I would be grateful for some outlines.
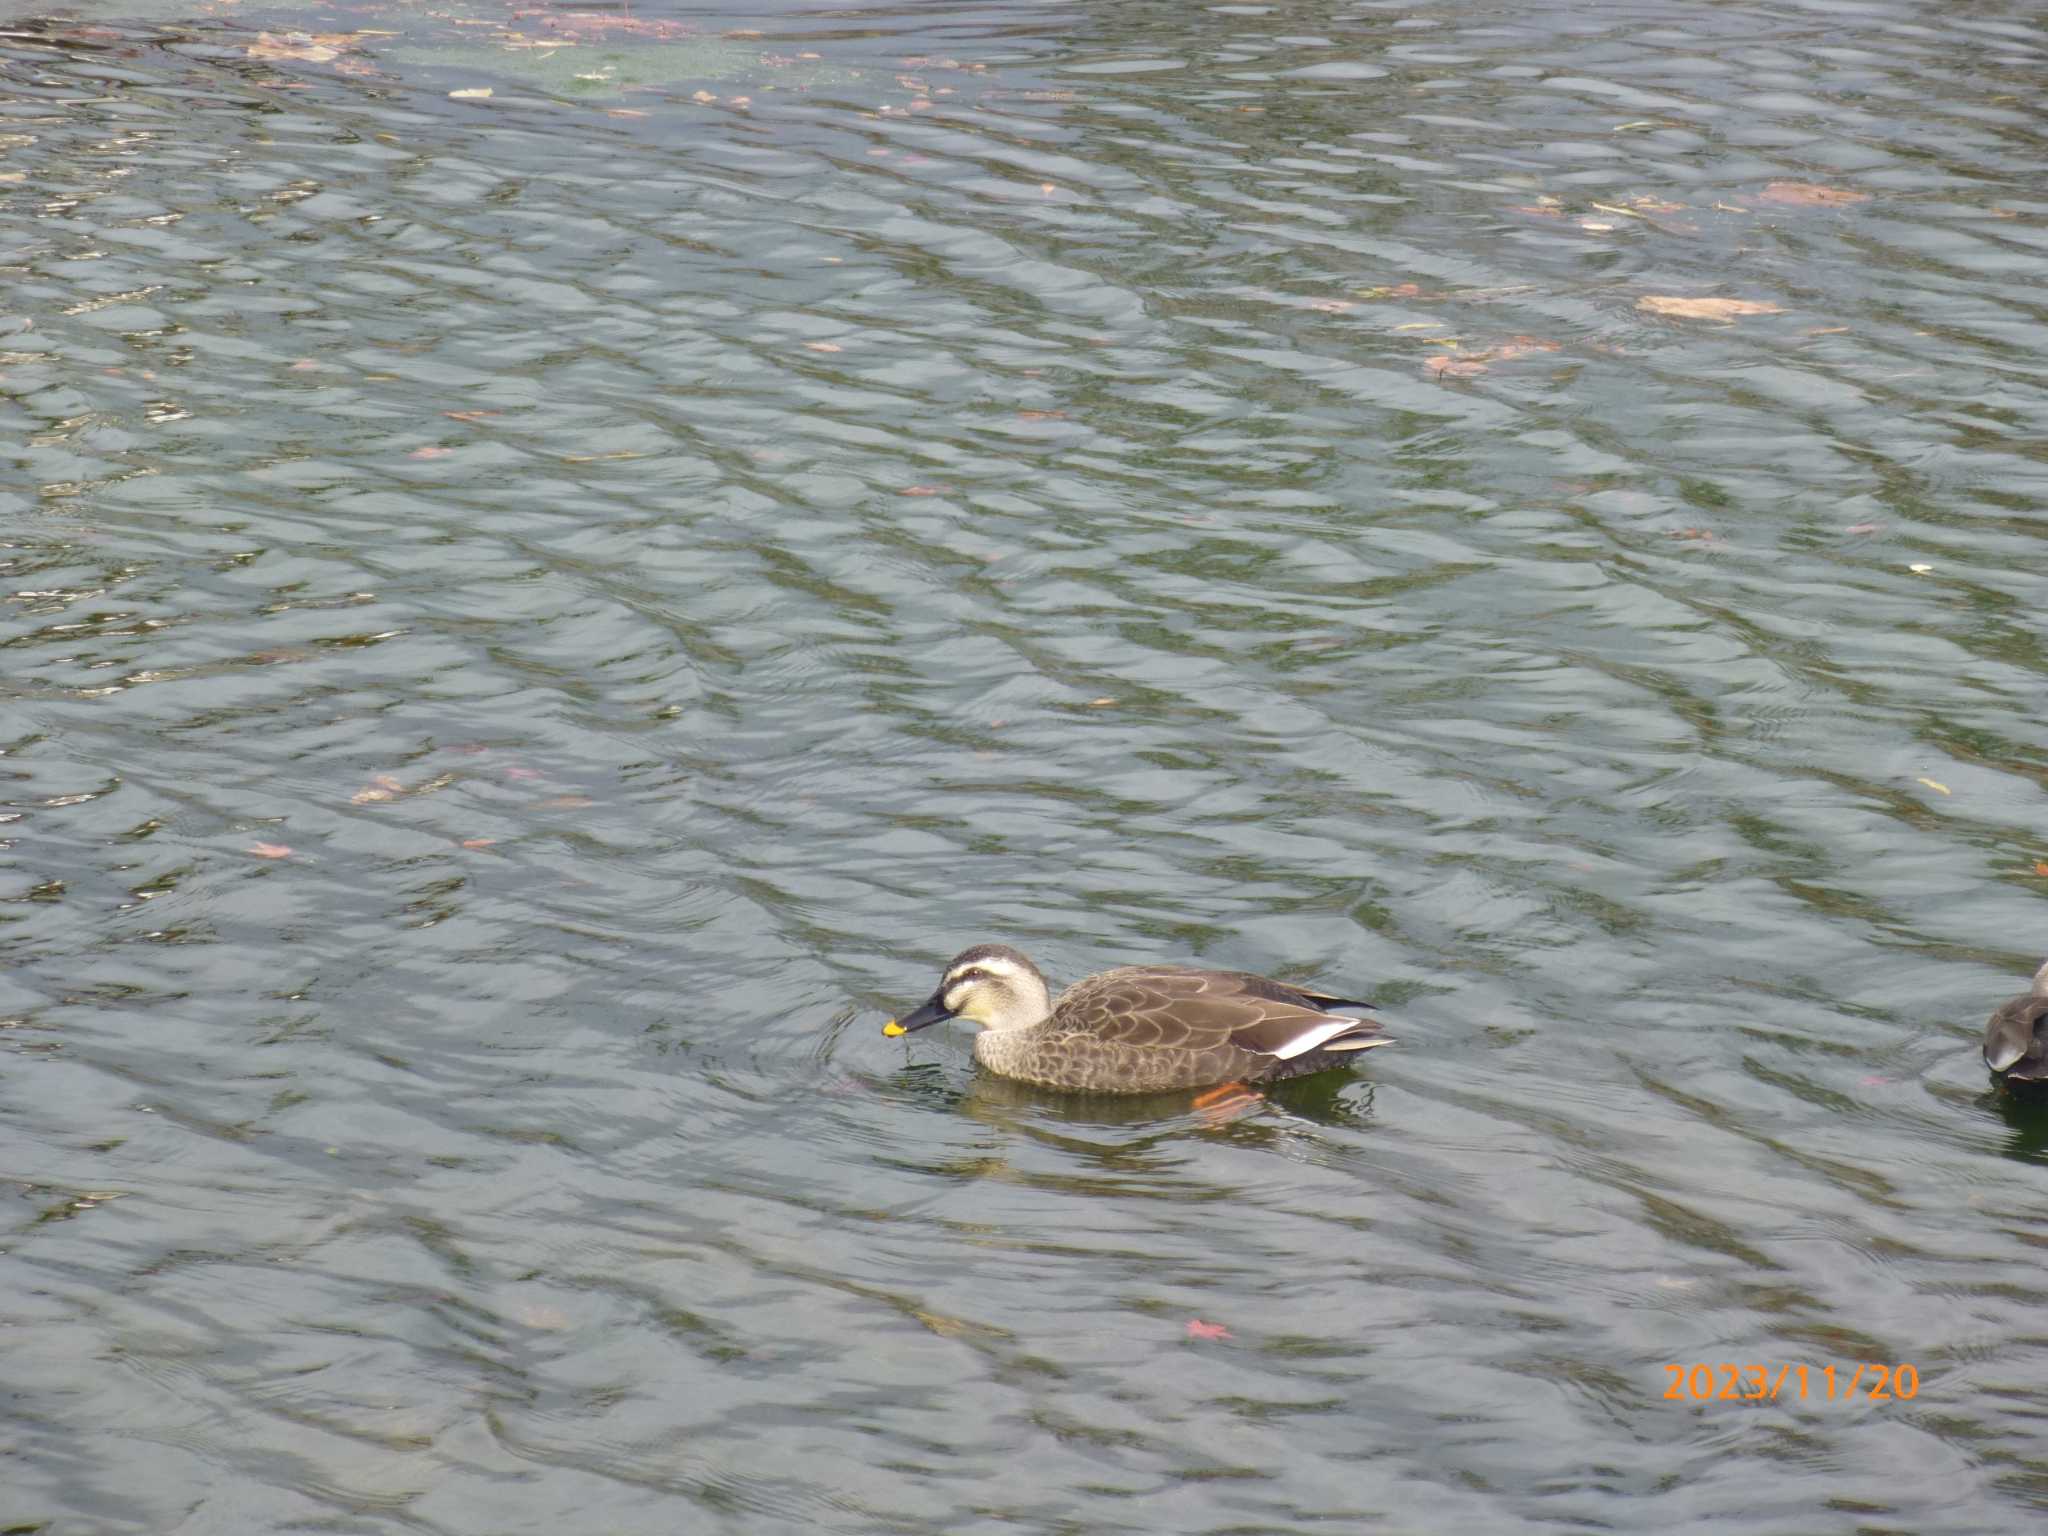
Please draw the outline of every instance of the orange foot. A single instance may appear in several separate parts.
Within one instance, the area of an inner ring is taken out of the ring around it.
[[[1234,1119],[1264,1101],[1264,1096],[1241,1082],[1232,1081],[1202,1092],[1193,1099],[1192,1106],[1208,1123],[1219,1124]]]

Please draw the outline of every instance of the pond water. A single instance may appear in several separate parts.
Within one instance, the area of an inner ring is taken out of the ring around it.
[[[2038,97],[2048,38],[2031,3],[926,3],[748,9],[136,3],[0,23],[0,1442],[0,1525],[11,1532],[1295,1532],[1374,1529],[2013,1532],[2048,1508],[2048,1112],[1988,1088],[1982,1022],[2048,951],[2048,195]],[[1401,1043],[1226,1117],[1176,1100],[1069,1100],[977,1078],[963,1030],[880,1037],[958,947],[1004,938],[1063,980],[1132,959],[1193,959],[1363,991]],[[1720,1364],[1773,1372],[1766,1401],[1718,1400]]]

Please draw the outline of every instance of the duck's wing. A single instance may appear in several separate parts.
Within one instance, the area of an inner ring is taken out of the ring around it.
[[[1286,1061],[1315,1050],[1354,1051],[1391,1043],[1377,1023],[1326,1010],[1348,1003],[1332,995],[1312,992],[1248,973],[1161,966],[1110,970],[1073,985],[1056,1002],[1053,1021],[1059,1026],[1122,1047],[1204,1051],[1229,1046]]]
[[[1988,1023],[1982,1051],[1987,1068],[2017,1081],[2048,1080],[2048,997],[2037,993],[2011,999],[1996,1011]]]

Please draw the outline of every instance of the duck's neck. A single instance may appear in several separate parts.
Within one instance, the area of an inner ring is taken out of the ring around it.
[[[1015,988],[1011,1007],[1006,1008],[999,1020],[987,1025],[988,1032],[1004,1032],[1033,1027],[1046,1021],[1052,1010],[1049,988],[1043,976],[1034,969],[1029,974],[1020,978]]]

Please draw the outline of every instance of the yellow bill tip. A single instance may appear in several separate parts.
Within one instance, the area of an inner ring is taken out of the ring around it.
[[[885,1037],[897,1037],[908,1033],[897,1021],[892,1020],[885,1023],[882,1032]]]

